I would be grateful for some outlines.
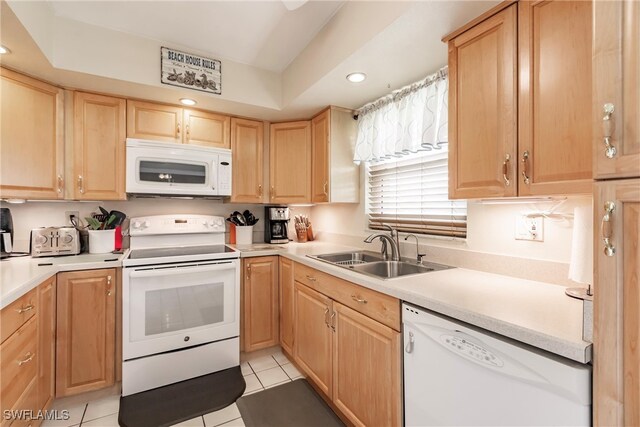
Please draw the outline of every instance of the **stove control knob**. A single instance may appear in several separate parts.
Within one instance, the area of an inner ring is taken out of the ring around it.
[[[148,221],[144,221],[143,226],[145,228],[147,228],[151,226],[150,222]]]
[[[217,218],[216,221],[216,225],[220,227],[221,226],[223,226],[223,222],[224,223],[222,218]]]
[[[134,223],[133,221],[132,227],[135,229],[137,229],[141,227],[141,223],[139,221],[135,221]]]
[[[208,224],[210,227],[214,227],[216,224],[217,223],[213,220],[210,220]]]

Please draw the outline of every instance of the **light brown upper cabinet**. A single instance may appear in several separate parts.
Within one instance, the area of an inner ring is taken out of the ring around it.
[[[590,193],[592,189],[592,32],[592,11],[593,5],[591,1],[526,1],[518,3],[519,83],[519,147],[520,169],[519,195],[532,195]]]
[[[140,101],[127,100],[127,137],[160,141],[198,145],[219,148],[230,148],[230,117],[224,115],[208,112]]]
[[[74,96],[73,178],[74,182],[74,198],[92,200],[125,200],[125,150],[126,128],[126,100],[88,93],[76,92]]]
[[[355,141],[357,130],[357,124],[353,117],[352,111],[336,107],[330,107],[311,120],[311,161],[312,165],[311,180],[311,199],[312,203],[335,202],[359,202],[359,167],[353,163]]]
[[[182,123],[183,109],[179,107],[140,101],[127,100],[127,137],[133,138],[173,142],[178,143],[182,142]]]
[[[279,341],[279,304],[278,291],[279,287],[278,278],[278,256],[251,257],[243,260],[243,279],[242,283],[243,295],[243,331],[242,335],[244,352],[248,352],[277,345]]]
[[[184,109],[184,125],[185,129],[183,142],[187,144],[199,145],[218,148],[230,148],[230,117],[218,114],[195,110]]]
[[[270,182],[269,203],[311,203],[311,126],[310,121],[296,121],[298,122],[278,123],[270,125]]]
[[[449,41],[448,52],[449,74],[449,198],[468,198],[512,196],[517,194],[517,5],[512,5]]]
[[[231,144],[233,169],[231,202],[244,203],[262,203],[264,187],[263,173],[264,159],[264,122],[235,118],[231,118]]]
[[[522,1],[507,6],[499,5],[500,11],[493,10],[487,18],[445,37],[449,44],[449,69],[450,79],[449,102],[450,198],[470,198],[587,193],[591,192],[592,160],[591,148],[592,134],[591,48],[592,22],[592,1],[552,1]]]
[[[594,215],[598,225],[594,233],[594,284],[596,297],[594,301],[594,345],[596,349],[594,363],[594,412],[593,423],[597,426],[640,426],[640,287],[638,281],[640,274],[640,248],[637,243],[640,232],[640,179],[621,180],[598,182],[595,187]]]
[[[0,105],[0,198],[41,199],[60,199],[64,197],[64,110],[62,89],[0,67],[0,93],[2,93]]]
[[[56,368],[56,397],[67,396],[111,386],[115,381],[115,323],[117,290],[115,269],[102,269],[60,273],[57,277],[57,315]]]
[[[594,141],[593,148],[594,178],[635,177],[640,176],[640,2],[632,0],[594,2],[594,69],[593,88],[594,92],[593,115],[593,129]]]

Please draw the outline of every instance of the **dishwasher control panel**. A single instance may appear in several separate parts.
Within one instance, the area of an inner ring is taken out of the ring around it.
[[[442,343],[451,350],[471,359],[491,366],[498,367],[504,366],[504,362],[492,352],[461,337],[449,334],[442,334],[440,337]]]

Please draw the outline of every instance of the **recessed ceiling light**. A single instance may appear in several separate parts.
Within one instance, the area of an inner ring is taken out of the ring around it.
[[[364,81],[366,78],[366,74],[361,72],[357,72],[347,75],[346,77],[350,82],[357,83]]]
[[[11,53],[10,49],[4,46],[0,45],[0,54],[6,54]]]
[[[192,106],[197,104],[198,103],[194,100],[189,98],[181,98],[180,101],[183,105]]]

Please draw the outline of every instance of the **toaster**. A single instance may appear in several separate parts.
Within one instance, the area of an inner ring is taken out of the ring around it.
[[[81,245],[80,238],[78,230],[73,227],[44,227],[31,230],[30,241],[30,252],[32,257],[56,256],[67,255],[76,255],[80,253]]]

